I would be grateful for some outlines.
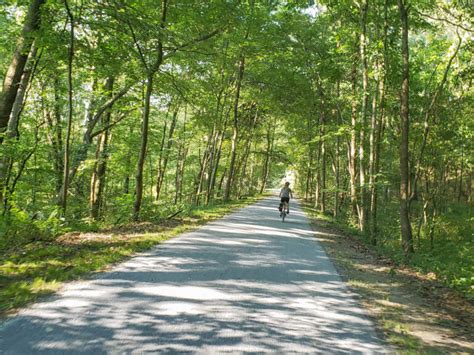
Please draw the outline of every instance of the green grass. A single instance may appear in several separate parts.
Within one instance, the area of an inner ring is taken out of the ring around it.
[[[119,231],[106,234],[111,236],[103,240],[83,241],[79,243],[70,243],[45,233],[40,233],[40,229],[34,229],[32,235],[27,235],[26,230],[22,230],[17,236],[22,235],[14,241],[5,237],[0,245],[0,315],[34,301],[39,297],[57,291],[63,282],[80,278],[106,269],[109,265],[122,261],[138,252],[146,250],[185,231],[189,230],[210,220],[218,218],[235,209],[254,202],[260,197],[251,197],[245,199],[224,204],[217,204],[189,209],[179,223],[165,225],[157,232],[146,232],[133,233],[133,226],[129,228],[134,238],[127,238]]]

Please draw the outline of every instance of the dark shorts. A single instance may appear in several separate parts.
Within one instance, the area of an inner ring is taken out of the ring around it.
[[[281,200],[282,203],[287,202],[285,203],[289,203],[290,198],[288,197],[282,197]]]

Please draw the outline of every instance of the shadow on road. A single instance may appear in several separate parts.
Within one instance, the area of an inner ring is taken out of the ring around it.
[[[148,351],[164,353],[187,352],[237,352],[241,351],[262,352],[383,352],[384,348],[372,328],[371,323],[343,283],[317,242],[311,237],[313,233],[301,211],[293,210],[287,223],[280,223],[274,199],[267,199],[196,231],[175,239],[125,263],[95,280],[70,285],[61,294],[26,311],[2,326],[0,348],[7,353],[52,352],[82,352],[86,353]]]

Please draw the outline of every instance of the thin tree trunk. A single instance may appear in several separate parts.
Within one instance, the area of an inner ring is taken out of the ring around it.
[[[335,164],[335,196],[334,209],[333,214],[334,218],[338,218],[340,206],[339,204],[340,176],[340,152],[341,138],[339,134],[336,137],[336,141]],[[339,102],[340,96],[340,81],[338,80],[336,84],[336,100],[337,104],[336,117],[336,123],[339,128],[342,122],[341,115],[341,111]]]
[[[316,182],[315,195],[315,201],[314,208],[316,209],[320,208],[321,204],[321,165],[322,147],[322,143],[321,138],[318,143],[317,160]]]
[[[70,31],[67,76],[68,74],[68,112],[66,134],[64,147],[63,170],[63,174],[62,185],[60,193],[60,205],[64,216],[66,214],[67,204],[67,198],[69,186],[69,176],[70,154],[70,140],[72,131],[73,109],[73,78],[72,76],[74,52],[74,40],[75,36],[74,32],[75,28],[74,18],[69,6],[68,1],[64,0],[65,5],[70,23]]]
[[[149,118],[150,110],[150,102],[151,96],[153,89],[153,77],[154,73],[148,73],[146,84],[146,90],[144,106],[143,118],[141,132],[141,141],[139,157],[137,167],[136,177],[135,198],[133,213],[133,220],[136,221],[139,219],[139,215],[141,207],[143,194],[143,175],[144,165],[146,157],[148,137]]]
[[[173,117],[171,121],[170,128],[168,135],[168,139],[165,148],[164,146],[166,131],[166,123],[163,133],[163,139],[161,143],[160,160],[158,166],[158,175],[156,183],[156,199],[157,201],[160,197],[161,190],[166,172],[166,168],[168,165],[169,153],[173,144],[173,134],[175,129],[178,116],[178,108],[173,113]]]
[[[356,181],[357,172],[356,163],[356,137],[357,115],[357,105],[356,96],[357,92],[356,83],[357,71],[356,60],[354,59],[352,64],[351,77],[352,94],[351,123],[351,135],[349,145],[348,167],[350,178],[350,195],[352,215],[357,221],[359,217],[358,208],[357,194]]]
[[[173,114],[172,122],[171,122],[168,136],[168,140],[166,146],[164,154],[162,168],[158,177],[157,185],[156,198],[158,201],[160,194],[163,185],[164,177],[166,173],[167,166],[169,158],[169,154],[173,143],[173,136],[177,121],[178,111],[178,109],[176,109]]]
[[[210,179],[210,187],[208,195],[209,199],[210,200],[205,202],[208,204],[211,199],[214,197],[214,193],[217,176],[217,173],[220,161],[222,154],[222,147],[224,139],[226,128],[227,130],[227,125],[230,114],[230,107],[227,113],[226,113],[219,139],[219,143],[218,145],[217,152],[214,165]],[[221,189],[219,185],[219,187],[219,192]]]
[[[370,204],[370,227],[371,241],[374,246],[377,242],[378,224],[377,216],[378,200],[378,176],[380,169],[380,157],[381,143],[383,131],[383,126],[385,118],[385,96],[386,88],[388,57],[388,48],[387,44],[388,38],[388,0],[385,0],[384,5],[384,18],[383,41],[383,59],[380,66],[381,80],[379,77],[379,111],[378,120],[375,127],[374,147],[373,156],[373,168],[371,173],[372,181],[371,185]],[[377,116],[374,118],[377,120]]]
[[[238,107],[239,103],[241,86],[245,68],[245,56],[242,54],[240,58],[237,78],[236,85],[236,91],[234,103],[233,114],[233,119],[231,147],[231,159],[228,171],[228,176],[224,196],[224,201],[228,201],[230,198],[232,186],[233,181],[235,172],[235,166],[237,151],[238,129]]]
[[[326,153],[325,130],[325,126],[326,122],[325,113],[325,101],[323,97],[321,105],[320,130],[320,146],[321,162],[320,169],[321,173],[320,178],[320,193],[321,197],[320,202],[320,212],[324,213],[326,210]]]
[[[175,197],[174,202],[175,204],[182,201],[182,188],[184,177],[185,163],[187,155],[188,149],[186,145],[186,133],[187,111],[187,105],[185,105],[184,110],[184,115],[183,130],[181,136],[183,137],[179,144],[179,148],[177,158],[176,174],[175,179]]]
[[[58,78],[56,76],[54,83],[54,124],[51,124],[54,134],[51,141],[54,141],[53,148],[54,158],[56,195],[58,202],[60,196],[62,184],[62,177],[64,169],[63,152],[63,146],[64,146],[62,130],[61,101],[60,88],[60,83]]]
[[[362,66],[362,99],[360,123],[359,159],[359,179],[360,187],[359,220],[359,228],[363,233],[366,229],[366,223],[368,214],[367,211],[368,207],[367,198],[366,175],[365,148],[366,139],[365,135],[366,123],[368,108],[369,95],[368,88],[368,66],[366,52],[366,27],[368,7],[368,0],[364,0],[361,5],[360,24],[361,28],[360,39],[360,58]]]
[[[96,153],[96,161],[91,180],[91,195],[90,199],[91,211],[91,217],[96,220],[100,218],[103,211],[103,196],[105,185],[106,172],[107,168],[108,150],[108,144],[110,129],[107,129],[99,135]],[[105,89],[109,94],[110,98],[112,95],[114,81],[114,77],[109,77],[106,82]],[[106,113],[103,119],[103,125],[107,127],[109,125],[111,117],[111,108]]]
[[[404,0],[398,0],[398,4],[402,26],[402,57],[403,61],[402,72],[401,102],[400,119],[401,134],[400,147],[400,217],[401,231],[403,250],[407,258],[413,253],[413,246],[412,233],[409,214],[408,197],[409,199],[409,165],[409,55],[408,32],[409,28],[408,21],[408,14],[409,6],[406,7]]]
[[[458,203],[460,202],[463,194],[463,183],[464,165],[464,145],[462,145],[461,148],[461,162],[460,171],[459,186],[458,190],[457,199]]]
[[[265,160],[263,167],[262,178],[262,184],[260,189],[260,193],[261,195],[264,191],[267,185],[268,178],[270,171],[271,158],[273,149],[275,133],[275,124],[273,124],[268,128],[267,133],[267,142]]]
[[[242,195],[243,186],[245,185],[246,175],[247,166],[250,153],[250,149],[253,141],[255,128],[258,118],[258,106],[255,107],[256,111],[250,127],[247,139],[245,145],[245,150],[242,158],[243,162],[240,177],[238,195],[239,199]]]
[[[369,144],[370,144],[369,159],[369,177],[370,199],[370,216],[369,220],[370,224],[370,236],[372,245],[376,245],[376,197],[376,188],[375,184],[376,180],[376,165],[377,139],[379,135],[377,131],[379,125],[377,120],[378,116],[377,108],[378,92],[380,84],[380,79],[377,72],[375,80],[375,88],[372,100],[372,107],[370,131]],[[376,59],[375,66],[375,71],[379,71],[378,59]]]

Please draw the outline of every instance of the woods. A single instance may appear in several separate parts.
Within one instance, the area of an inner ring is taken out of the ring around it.
[[[472,18],[474,13],[468,2],[408,0],[230,1],[33,0],[26,2],[7,1],[0,10],[0,74],[3,84],[0,100],[0,193],[2,208],[0,244],[7,249],[10,245],[43,237],[53,238],[67,231],[97,229],[107,226],[140,221],[158,222],[185,209],[243,198],[277,187],[289,172],[296,174],[295,191],[323,215],[354,228],[376,249],[400,261],[413,262],[421,271],[432,272],[451,285],[471,293],[473,283],[472,210],[474,115]]]

